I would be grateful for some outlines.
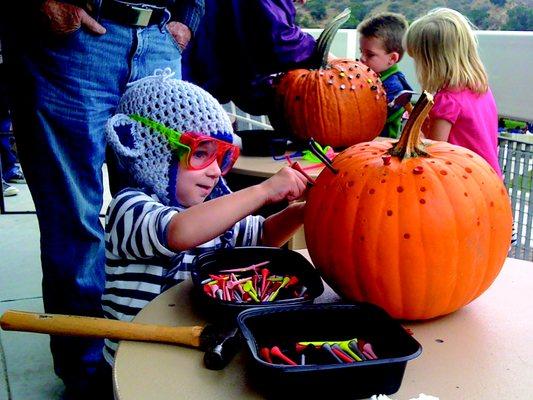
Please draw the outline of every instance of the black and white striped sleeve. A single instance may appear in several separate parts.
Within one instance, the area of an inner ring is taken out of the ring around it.
[[[254,216],[250,215],[245,218],[237,223],[234,228],[235,247],[246,246],[256,246],[260,244],[262,233],[263,223],[265,219],[261,216]]]
[[[121,192],[111,201],[106,218],[106,230],[105,234],[106,246],[106,256],[109,261],[118,260],[146,260],[159,257],[171,257],[177,254],[168,249],[166,234],[169,222],[177,212],[174,208],[164,206],[143,192],[129,189]]]

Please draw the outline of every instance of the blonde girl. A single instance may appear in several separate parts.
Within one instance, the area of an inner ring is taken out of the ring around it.
[[[445,141],[468,148],[482,156],[495,170],[501,176],[497,155],[498,115],[494,98],[488,84],[487,74],[478,54],[478,45],[471,22],[457,11],[446,8],[438,8],[413,22],[406,33],[404,40],[404,46],[409,54],[414,60],[418,79],[423,89],[436,94],[434,106],[430,113],[429,127],[425,135],[430,139]]]

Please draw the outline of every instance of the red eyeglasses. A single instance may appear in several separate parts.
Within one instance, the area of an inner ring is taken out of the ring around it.
[[[238,158],[240,151],[238,147],[229,143],[202,134],[191,132],[186,132],[181,134],[180,143],[188,148],[187,153],[187,157],[181,157],[182,162],[186,165],[186,168],[196,170],[202,169],[207,167],[216,159],[222,175],[226,174],[232,167]]]
[[[167,127],[153,120],[135,114],[129,116],[144,125],[149,127],[162,134],[167,138],[171,147],[179,152],[181,162],[188,169],[199,170],[207,167],[216,159],[222,175],[226,174],[232,167],[238,158],[240,151],[238,147],[232,144],[226,142],[200,133],[190,132],[180,132]]]

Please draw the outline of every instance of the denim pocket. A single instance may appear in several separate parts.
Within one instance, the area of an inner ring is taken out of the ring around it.
[[[179,51],[180,55],[182,54],[183,50],[176,40],[174,38],[170,31],[169,32],[168,26],[165,26],[164,31],[165,35],[167,36],[167,40],[169,40],[175,48]]]

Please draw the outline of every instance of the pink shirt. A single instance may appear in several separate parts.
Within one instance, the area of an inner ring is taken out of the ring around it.
[[[479,95],[468,89],[458,90],[443,89],[436,94],[435,103],[429,114],[431,118],[447,120],[452,126],[447,142],[467,148],[477,153],[489,163],[500,176],[502,175],[497,156],[498,143],[498,114],[494,98],[490,89],[484,94]]]

